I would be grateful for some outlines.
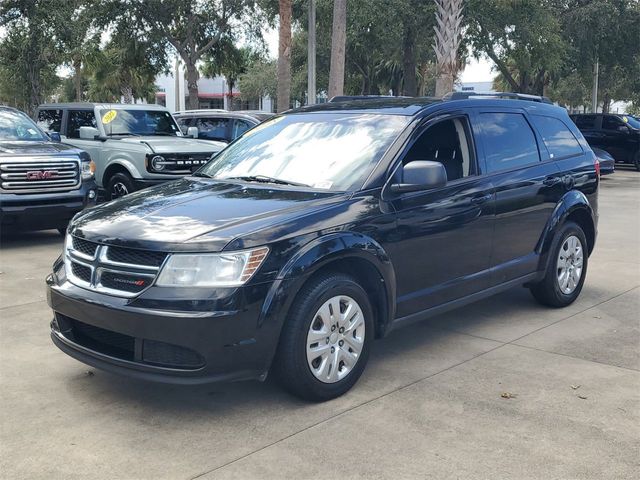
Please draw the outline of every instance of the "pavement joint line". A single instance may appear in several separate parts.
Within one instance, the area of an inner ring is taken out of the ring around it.
[[[40,299],[42,300],[37,300],[20,304],[11,305],[0,307],[0,311],[9,309],[17,307],[19,307],[36,304],[37,303],[45,302],[46,304],[46,299]]]
[[[341,412],[310,425],[248,453],[211,469],[187,478],[190,480],[195,480],[209,474],[233,464],[298,435],[369,404],[403,390],[472,361],[503,347],[510,345],[523,348],[527,347],[514,343],[532,334],[581,314],[591,309],[615,299],[640,287],[637,285],[629,289],[597,303],[566,317],[539,328],[508,342],[503,342],[482,337],[477,337],[500,344],[486,351],[426,376],[415,380],[407,384],[398,387],[390,391],[351,407]],[[589,362],[598,363],[591,360],[575,357],[570,357],[572,358]],[[452,330],[451,331],[465,335],[474,336],[463,332],[459,332]],[[619,368],[625,368],[607,364],[603,365]],[[554,352],[548,352],[540,350],[542,352],[552,354],[557,354]],[[637,370],[626,368],[627,370],[635,371]]]

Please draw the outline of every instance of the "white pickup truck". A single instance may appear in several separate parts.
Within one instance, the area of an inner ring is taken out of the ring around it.
[[[89,153],[96,166],[95,179],[99,187],[104,189],[107,199],[113,199],[142,188],[178,178],[195,170],[208,161],[212,155],[225,147],[226,143],[197,140],[197,128],[191,128],[188,135],[184,135],[169,112],[163,106],[153,105],[109,104],[95,103],[59,103],[41,105],[37,112],[37,124],[46,131],[60,133],[63,142],[84,150]]]

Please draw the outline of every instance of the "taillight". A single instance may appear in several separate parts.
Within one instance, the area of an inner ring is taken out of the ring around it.
[[[600,163],[598,158],[596,157],[595,156],[595,160],[594,164],[596,172],[598,179],[600,178]]]

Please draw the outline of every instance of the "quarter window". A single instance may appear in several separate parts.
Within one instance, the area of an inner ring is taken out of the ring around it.
[[[57,110],[53,109],[51,110],[40,110],[38,113],[37,125],[42,129],[46,131],[60,133],[61,129],[62,114],[62,110]]]
[[[556,118],[544,116],[532,115],[532,120],[541,135],[546,146],[552,158],[558,158],[581,154],[582,150],[579,143],[573,134],[563,122]]]
[[[67,138],[80,138],[80,127],[85,126],[97,128],[97,124],[94,112],[91,110],[70,110],[67,123]]]
[[[540,161],[539,153],[535,136],[525,117],[518,113],[481,113],[479,116],[481,129],[483,136],[488,173],[534,164]]]

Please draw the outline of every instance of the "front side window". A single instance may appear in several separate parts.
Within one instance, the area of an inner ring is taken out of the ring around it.
[[[195,125],[198,129],[198,134],[199,138],[203,138],[209,140],[228,141],[228,130],[230,122],[230,119],[226,118],[198,118]]]
[[[342,191],[360,188],[368,176],[391,144],[408,124],[411,117],[398,115],[333,113],[311,113],[280,116],[255,127],[219,154],[199,172],[217,179],[263,176],[329,190]]]
[[[99,113],[107,136],[176,136],[183,135],[169,111],[159,110],[124,109],[101,109]]]
[[[465,117],[460,117],[439,122],[431,126],[423,133],[418,138],[404,157],[403,165],[418,160],[436,161],[442,163],[445,168],[449,182],[477,174],[473,160],[468,131],[468,123]]]
[[[68,114],[67,128],[67,132],[66,136],[69,138],[80,138],[80,127],[84,126],[97,128],[97,122],[93,110],[70,110]]]
[[[180,117],[182,118],[177,118],[176,121],[182,133],[185,135],[187,134],[189,126],[190,126],[190,118]]]
[[[581,154],[582,149],[579,143],[573,134],[565,124],[560,120],[556,118],[546,116],[532,115],[531,119],[541,135],[546,146],[552,158],[558,158]]]
[[[62,114],[62,110],[50,109],[45,110],[39,110],[38,115],[37,123],[40,128],[46,131],[61,133]]]
[[[48,139],[32,120],[25,115],[19,112],[10,110],[0,110],[0,141],[47,141]]]
[[[519,113],[495,113],[480,113],[479,117],[481,130],[484,140],[484,144],[488,173],[525,166],[539,162],[540,158],[535,136],[525,117]]]
[[[625,123],[619,117],[610,115],[603,116],[602,128],[606,130],[617,130],[620,126],[624,127]]]

